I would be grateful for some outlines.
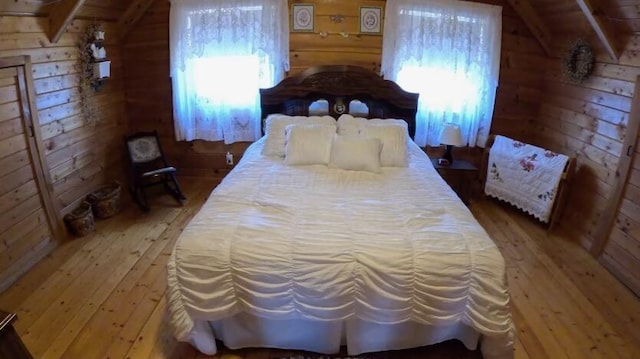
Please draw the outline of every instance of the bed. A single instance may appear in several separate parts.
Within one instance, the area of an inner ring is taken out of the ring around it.
[[[462,202],[436,172],[427,156],[411,139],[415,126],[417,96],[365,69],[351,66],[324,66],[288,78],[273,88],[260,91],[266,135],[249,146],[239,163],[224,179],[180,235],[168,264],[168,315],[175,338],[189,342],[206,355],[217,353],[216,338],[230,348],[267,347],[304,350],[328,354],[337,352],[345,344],[350,355],[416,347],[458,338],[469,349],[480,347],[484,358],[513,358],[514,334],[504,261],[495,244]],[[309,116],[309,110],[317,100],[325,101],[329,116]],[[368,108],[369,121],[349,114],[356,100]],[[405,140],[402,146],[395,145],[399,132]],[[286,131],[274,124],[287,120]],[[298,125],[314,119],[323,124]]]

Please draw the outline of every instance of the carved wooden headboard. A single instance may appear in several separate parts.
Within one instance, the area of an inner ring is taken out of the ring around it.
[[[415,119],[417,108],[418,94],[405,91],[395,83],[384,79],[376,73],[357,66],[341,65],[311,67],[296,76],[288,77],[272,88],[260,89],[261,107],[263,121],[269,114],[278,113],[292,115],[308,116],[310,104],[318,100],[327,100],[329,114],[337,119],[342,113],[349,113],[349,106],[352,100],[358,100],[367,105],[369,111],[368,118],[395,118],[404,119],[408,124],[409,133],[413,139],[415,132]]]

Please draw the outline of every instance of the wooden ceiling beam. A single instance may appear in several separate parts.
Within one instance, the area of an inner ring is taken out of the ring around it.
[[[552,37],[549,30],[531,4],[528,0],[506,0],[513,8],[519,16],[520,16],[534,36],[538,41],[548,56],[552,56],[552,51],[550,45]]]
[[[593,7],[589,0],[576,0],[578,4],[591,26],[606,49],[610,57],[617,63],[618,61],[618,55],[615,49],[612,41],[613,37],[610,31],[603,20],[601,16],[597,15],[593,8]]]
[[[56,43],[60,38],[67,27],[73,20],[73,19],[86,0],[61,0],[60,2],[56,3],[49,13],[49,37],[51,43]]]
[[[118,23],[118,27],[120,32],[120,39],[124,38],[129,32],[131,29],[144,14],[146,11],[155,0],[133,0],[130,4],[121,17]]]

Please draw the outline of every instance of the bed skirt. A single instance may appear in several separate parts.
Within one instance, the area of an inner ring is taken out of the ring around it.
[[[196,322],[190,337],[191,344],[205,354],[214,354],[217,350],[214,339],[222,340],[227,348],[236,349],[254,347],[263,347],[309,351],[326,354],[339,353],[341,345],[346,345],[349,355],[356,355],[371,352],[405,349],[440,343],[452,339],[458,339],[470,350],[476,350],[481,337],[475,330],[463,324],[437,328],[412,322],[397,324],[375,324],[356,319],[344,321],[278,320],[260,318],[246,313],[241,313],[229,318],[213,322]]]

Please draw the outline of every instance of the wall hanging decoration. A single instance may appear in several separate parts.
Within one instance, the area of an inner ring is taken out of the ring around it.
[[[107,58],[106,48],[104,46],[105,32],[100,23],[94,22],[88,25],[78,45],[81,72],[80,83],[80,98],[84,116],[87,123],[94,123],[96,119],[96,106],[92,100],[92,95],[102,87],[106,78],[110,77],[110,66],[111,62]]]
[[[593,52],[589,43],[584,39],[578,39],[566,52],[563,58],[563,74],[571,83],[579,84],[583,82],[592,72],[595,59]]]
[[[292,4],[292,30],[295,32],[314,32],[314,4]]]
[[[381,34],[382,7],[360,7],[360,32],[364,33]]]
[[[105,78],[110,78],[110,66],[111,62],[107,57],[106,48],[104,47],[105,33],[100,23],[93,23],[87,27],[85,34],[83,44],[81,44],[82,57],[84,64],[83,69],[85,79],[88,81],[90,86],[97,92],[102,85]]]

